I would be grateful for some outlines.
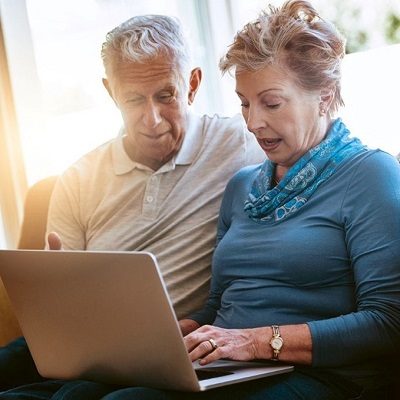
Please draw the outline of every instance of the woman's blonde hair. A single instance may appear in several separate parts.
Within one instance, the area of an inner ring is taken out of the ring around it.
[[[341,75],[340,64],[345,52],[345,40],[332,24],[322,19],[314,8],[308,1],[298,0],[289,0],[277,8],[270,5],[268,11],[263,11],[256,20],[245,25],[243,29],[237,33],[232,44],[226,54],[220,61],[219,67],[223,73],[233,69],[237,72],[244,71],[255,71],[273,64],[278,64],[292,71],[299,86],[309,91],[328,89],[333,90],[333,100],[330,107],[330,113],[334,113],[340,106],[344,105],[341,95]]]

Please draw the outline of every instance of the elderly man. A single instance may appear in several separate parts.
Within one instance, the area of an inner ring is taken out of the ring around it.
[[[231,176],[243,166],[260,162],[265,157],[253,137],[247,131],[240,117],[229,118],[198,116],[189,111],[200,85],[202,74],[199,68],[191,69],[188,51],[179,23],[175,19],[164,16],[143,16],[130,19],[109,33],[101,50],[106,76],[102,82],[119,109],[124,123],[121,135],[92,151],[73,165],[59,178],[52,197],[49,213],[48,232],[58,232],[49,236],[49,248],[56,249],[62,245],[66,249],[149,251],[156,255],[178,318],[182,318],[200,307],[206,299],[209,284],[211,257],[215,241],[217,216],[224,187]],[[39,380],[36,370],[29,367],[32,362],[23,340],[19,339],[0,352],[0,390]],[[58,381],[46,381],[3,392],[0,399],[50,398],[55,393],[68,397],[68,386]],[[89,393],[76,393],[77,386],[71,383],[70,398],[89,398]],[[19,358],[13,358],[13,345],[18,351]],[[183,333],[190,330],[189,326],[181,325]],[[20,373],[24,368],[28,371],[25,375]]]

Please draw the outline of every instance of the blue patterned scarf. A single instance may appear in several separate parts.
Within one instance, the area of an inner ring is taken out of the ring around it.
[[[325,139],[319,144],[306,153],[289,169],[284,177],[275,188],[270,187],[275,170],[276,164],[268,160],[264,162],[258,175],[253,183],[248,199],[245,203],[244,209],[252,220],[259,222],[278,222],[288,217],[304,205],[321,184],[331,176],[342,162],[362,151],[366,147],[356,138],[349,138],[350,132],[340,119],[336,119],[332,124]]]

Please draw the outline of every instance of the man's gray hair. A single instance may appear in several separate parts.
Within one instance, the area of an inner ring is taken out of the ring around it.
[[[190,67],[190,61],[189,48],[184,37],[182,27],[178,19],[169,16],[159,15],[145,15],[143,16],[136,16],[124,22],[115,28],[106,35],[106,40],[102,46],[101,54],[106,72],[106,74],[112,74],[112,67],[121,62],[126,62],[145,63],[152,59],[161,56],[167,56],[178,68],[183,79],[188,74]]]

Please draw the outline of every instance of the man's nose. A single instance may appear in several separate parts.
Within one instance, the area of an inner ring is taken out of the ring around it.
[[[151,101],[147,103],[143,112],[143,121],[146,127],[150,128],[154,128],[155,127],[159,124],[161,123],[162,119],[158,105]]]

